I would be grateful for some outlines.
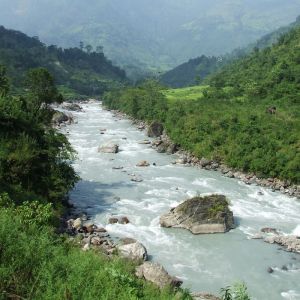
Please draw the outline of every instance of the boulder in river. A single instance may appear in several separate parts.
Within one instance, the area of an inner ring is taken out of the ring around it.
[[[179,287],[182,283],[182,281],[175,277],[169,275],[168,273],[160,264],[151,262],[144,262],[142,265],[137,267],[136,270],[136,276],[139,278],[144,279],[156,285],[162,289],[168,286],[177,287]]]
[[[139,141],[139,144],[146,145],[147,145],[151,144],[151,141],[147,140],[142,140],[144,141]]]
[[[230,210],[228,201],[224,195],[209,195],[211,196],[197,197],[187,200],[175,208],[171,209],[170,212],[160,217],[160,223],[162,227],[184,228],[189,230],[194,234],[224,233],[235,227],[234,224],[233,214]]]
[[[296,236],[288,235],[289,236],[278,235],[274,235],[276,236],[272,236],[266,237],[264,241],[268,243],[273,244],[275,243],[280,245],[282,246],[288,251],[299,253],[300,253],[300,238]]]
[[[125,216],[113,216],[115,217],[110,217],[108,221],[109,224],[126,224],[130,223],[129,219]]]
[[[59,125],[66,122],[72,123],[73,121],[73,120],[72,116],[68,116],[68,115],[64,113],[59,111],[55,111],[55,112],[52,117],[52,124],[57,125]]]
[[[147,255],[147,251],[144,245],[132,239],[124,239],[120,245],[117,245],[117,250],[118,248],[119,254],[123,257],[128,258],[132,260],[142,260],[146,261],[148,257]]]
[[[148,126],[147,133],[147,135],[150,137],[158,137],[162,135],[163,133],[164,128],[162,124],[160,122],[154,121]]]
[[[146,167],[150,166],[149,162],[148,162],[144,160],[142,161],[140,161],[137,165],[137,167]]]
[[[72,111],[80,112],[82,111],[82,107],[79,105],[75,103],[64,103],[63,105],[62,103],[62,108],[67,110]]]
[[[98,152],[107,153],[111,153],[115,154],[119,152],[119,146],[116,144],[108,144],[101,146],[98,148]]]

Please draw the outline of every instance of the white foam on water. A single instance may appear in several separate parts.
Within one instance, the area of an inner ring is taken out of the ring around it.
[[[288,290],[290,291],[282,292],[281,295],[284,299],[293,300],[299,300],[300,298],[300,292],[298,292],[294,290]]]
[[[195,185],[203,187],[213,187],[213,185],[211,183],[217,180],[212,178],[207,178],[205,179],[197,179],[192,182],[193,185]]]
[[[292,231],[292,235],[294,235],[300,237],[300,225],[299,225]]]
[[[245,276],[249,282],[249,289],[253,294],[253,299],[261,299],[260,295],[265,281],[275,287],[270,290],[272,299],[300,299],[297,286],[293,283],[300,279],[298,261],[291,261],[291,254],[277,250],[277,246],[267,245],[262,242],[249,241],[245,238],[250,237],[259,232],[262,227],[274,227],[288,234],[299,234],[300,202],[264,188],[246,184],[240,181],[223,177],[218,172],[212,172],[170,164],[175,157],[157,153],[147,145],[137,143],[147,137],[136,129],[126,120],[116,122],[111,112],[103,111],[98,103],[83,105],[85,112],[76,114],[79,123],[67,127],[73,147],[77,150],[80,161],[73,163],[83,179],[82,186],[70,193],[75,206],[82,207],[86,203],[96,203],[89,212],[94,213],[93,218],[96,224],[104,224],[111,235],[118,237],[132,237],[143,243],[155,260],[161,263],[172,274],[185,280],[185,286],[194,291],[199,289],[199,281],[203,285],[200,289],[207,289],[217,293],[217,289]],[[226,195],[230,201],[230,206],[238,223],[238,228],[225,235],[204,236],[194,236],[183,230],[161,228],[159,222],[160,216],[190,197],[195,197],[198,193],[202,196],[214,193]],[[98,153],[98,146],[113,140],[120,145],[121,152],[117,155]],[[269,265],[274,266],[288,265],[289,271],[277,271],[271,275],[266,273],[260,255],[270,259]],[[112,215],[126,215],[131,223],[126,225],[116,224],[107,226],[107,218]],[[129,174],[133,173],[145,180],[140,183],[130,183],[130,176],[112,169],[113,165],[125,167]],[[141,160],[158,163],[156,167],[143,168],[137,169],[136,164]],[[121,196],[121,200],[113,203],[106,201],[110,194]],[[240,252],[244,254],[242,275],[239,260]],[[95,189],[99,183],[96,195],[91,190],[91,196],[96,199],[89,199],[90,188]],[[95,185],[83,184],[90,179],[94,179]],[[254,265],[257,277],[257,281],[252,279]],[[100,135],[100,128],[107,128],[106,134]],[[254,258],[247,250],[258,253]],[[114,185],[114,183],[124,181],[125,185]],[[104,205],[99,199],[103,193]],[[260,190],[264,195],[259,195]]]

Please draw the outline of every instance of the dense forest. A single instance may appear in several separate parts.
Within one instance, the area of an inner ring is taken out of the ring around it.
[[[188,100],[180,99],[168,101],[163,88],[153,82],[144,84],[136,88],[130,88],[122,92],[118,91],[109,93],[105,97],[105,103],[108,107],[121,110],[137,118],[149,121],[156,120],[163,122],[169,135],[174,142],[198,156],[221,161],[234,168],[245,171],[253,172],[262,177],[276,177],[296,183],[300,182],[300,174],[299,170],[300,160],[299,145],[300,135],[299,111],[300,81],[300,53],[299,49],[300,33],[300,28],[296,28],[281,37],[275,45],[262,49],[256,48],[251,54],[238,60],[227,66],[207,80],[208,86],[201,89],[198,100]]]
[[[296,20],[296,21],[287,26],[282,27],[264,36],[254,43],[252,43],[246,47],[242,48],[237,48],[230,53],[221,55],[217,57],[213,56],[207,56],[203,55],[194,59],[190,59],[189,61],[184,63],[165,73],[160,76],[160,82],[169,87],[178,88],[191,86],[202,83],[208,75],[212,74],[226,65],[231,63],[235,60],[243,57],[251,53],[255,48],[262,49],[268,47],[277,42],[281,35],[300,25],[300,15]]]
[[[8,30],[1,26],[0,29],[0,64],[5,65],[7,69],[7,72],[11,79],[14,89],[22,88],[26,73],[30,68],[43,67],[47,68],[54,77],[61,91],[67,96],[73,97],[77,94],[84,95],[99,95],[113,87],[119,86],[126,81],[126,75],[124,71],[113,65],[104,55],[100,46],[94,52],[92,46],[82,44],[77,48],[62,49],[54,45],[48,47],[39,41],[37,37],[29,37],[18,31]]]

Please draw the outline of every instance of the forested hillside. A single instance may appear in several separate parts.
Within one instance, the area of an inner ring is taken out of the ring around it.
[[[78,46],[80,41],[91,45],[95,48],[99,45],[104,46],[104,51],[110,59],[124,67],[132,73],[139,71],[147,71],[167,70],[189,59],[203,54],[209,56],[227,53],[238,47],[245,46],[277,28],[293,21],[299,13],[300,5],[299,0],[217,0],[213,1],[185,0],[91,0],[87,6],[85,1],[77,0],[28,1],[16,0],[2,0],[0,14],[1,23],[5,26],[17,29],[31,35],[38,35],[42,41],[51,44],[56,44],[66,47]]]
[[[164,95],[172,95],[171,92],[160,92],[161,87],[153,84],[147,84],[135,89],[128,89],[117,95],[111,94],[106,95],[105,104],[111,108],[120,109],[138,118],[150,121],[156,119],[164,123],[168,133],[174,142],[198,156],[221,161],[234,168],[249,172],[253,172],[262,177],[276,177],[296,183],[300,183],[300,154],[299,150],[300,132],[299,104],[300,94],[300,27],[282,36],[274,46],[261,50],[257,49],[251,54],[231,64],[211,78],[208,82],[209,86],[199,90],[199,98],[195,100],[195,94],[191,100],[185,94],[184,99],[172,97],[172,102]],[[156,100],[148,101],[142,101],[148,97]]]
[[[177,88],[195,85],[201,83],[207,76],[212,74],[226,65],[241,57],[245,56],[250,53],[256,48],[262,49],[268,47],[277,42],[281,35],[286,33],[292,29],[300,25],[300,17],[298,17],[296,21],[287,26],[282,27],[275,31],[264,36],[257,41],[244,48],[238,48],[228,54],[224,54],[218,57],[212,56],[207,56],[203,55],[199,57],[194,59],[190,59],[188,62],[184,63],[165,73],[160,77],[160,81],[165,85],[170,87]]]
[[[60,87],[61,91],[67,95],[75,96],[75,94],[88,95],[98,95],[112,87],[126,81],[126,75],[124,71],[114,65],[105,57],[100,48],[95,53],[88,48],[86,51],[76,48],[63,49],[56,46],[47,46],[43,44],[35,37],[29,37],[19,31],[9,30],[1,26],[0,29],[0,64],[5,65],[14,87],[18,88],[22,87],[26,72],[31,68],[42,67],[46,68],[55,76],[56,82]]]

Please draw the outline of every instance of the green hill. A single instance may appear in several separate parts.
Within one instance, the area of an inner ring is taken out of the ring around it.
[[[110,88],[126,81],[126,75],[124,71],[114,65],[100,52],[85,52],[78,48],[61,49],[56,46],[47,46],[42,43],[35,37],[30,37],[18,31],[10,30],[0,26],[0,64],[5,65],[7,70],[8,75],[12,78],[12,83],[15,88],[20,88],[23,83],[25,74],[29,69],[39,67],[45,67],[54,75],[56,82],[60,87],[61,91],[66,94],[97,95],[101,94]]]
[[[18,0],[1,0],[0,21],[5,26],[17,29],[31,35],[38,35],[42,41],[51,44],[56,44],[66,47],[78,46],[80,41],[91,45],[95,48],[99,45],[104,46],[104,51],[112,61],[119,64],[133,75],[140,70],[165,71],[201,54],[217,56],[229,52],[238,47],[243,47],[281,26],[289,23],[296,18],[300,8],[299,0],[218,0],[212,1],[182,0],[91,0],[87,3],[80,0],[54,0],[50,1]]]
[[[300,123],[299,110],[300,88],[300,27],[282,36],[276,45],[261,50],[257,49],[251,54],[234,62],[215,75],[208,81],[209,87],[199,89],[199,97],[195,97],[195,89],[191,89],[192,97],[188,95],[188,89],[166,91],[153,84],[145,84],[139,88],[126,90],[116,95],[107,94],[105,102],[110,107],[120,109],[138,118],[149,120],[157,119],[164,123],[168,133],[173,141],[200,158],[204,157],[222,162],[236,169],[254,173],[261,177],[276,177],[296,183],[300,183],[300,174],[299,170],[300,162]]]
[[[194,59],[190,59],[189,61],[184,63],[165,73],[160,77],[160,81],[164,84],[170,87],[177,88],[196,85],[203,81],[207,76],[212,74],[227,64],[250,53],[253,49],[257,48],[262,49],[272,45],[272,44],[277,42],[281,35],[286,33],[290,30],[300,25],[300,15],[296,21],[287,26],[281,27],[275,31],[264,36],[257,41],[244,48],[240,48],[236,49],[229,54],[216,57],[214,56],[210,57],[203,55]]]

